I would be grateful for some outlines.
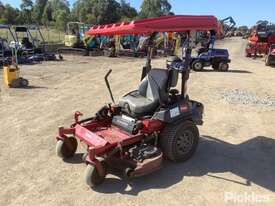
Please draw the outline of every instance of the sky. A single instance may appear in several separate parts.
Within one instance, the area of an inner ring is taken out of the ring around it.
[[[176,14],[184,14],[205,15],[203,14],[215,15],[218,19],[222,19],[232,15],[238,26],[245,25],[251,26],[255,24],[259,20],[267,20],[275,23],[275,0],[170,0],[172,7],[172,11]],[[138,10],[139,10],[142,2],[142,0],[128,0],[128,2]],[[14,6],[19,7],[21,0],[0,0],[4,3],[8,3]],[[77,0],[68,0],[71,5]]]

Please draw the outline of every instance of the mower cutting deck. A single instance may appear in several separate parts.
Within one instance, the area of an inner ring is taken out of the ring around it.
[[[60,127],[57,139],[56,151],[58,156],[62,158],[67,158],[71,157],[75,154],[78,144],[77,139],[87,145],[87,150],[83,158],[87,166],[85,177],[85,182],[92,187],[98,185],[104,181],[105,177],[108,172],[108,168],[116,168],[122,170],[126,177],[136,177],[148,174],[160,168],[164,158],[174,161],[186,161],[193,155],[196,150],[199,139],[199,132],[196,125],[202,125],[203,105],[200,103],[189,99],[187,92],[187,81],[189,77],[189,67],[191,59],[191,48],[189,45],[189,32],[191,29],[196,30],[216,30],[217,26],[217,19],[212,16],[170,16],[129,22],[125,22],[118,24],[95,27],[91,28],[88,34],[93,35],[101,34],[106,35],[124,34],[151,33],[149,44],[147,60],[146,65],[143,69],[140,83],[137,90],[130,92],[121,98],[117,104],[115,104],[108,78],[111,73],[111,69],[105,76],[105,81],[113,103],[102,107],[95,116],[84,120],[80,120],[81,112],[76,112],[74,116],[74,123],[68,128]],[[156,33],[161,31],[168,31],[187,32],[187,37],[183,47],[184,54],[182,58],[176,57],[171,58],[167,63],[167,69],[151,68],[151,60],[153,48],[153,39]],[[181,91],[175,89],[178,83],[179,75],[181,78]]]

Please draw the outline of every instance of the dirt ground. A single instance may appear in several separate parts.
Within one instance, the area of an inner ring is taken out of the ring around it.
[[[50,205],[64,205],[68,206],[81,205],[121,206],[126,205],[136,206],[141,205],[192,205],[196,206],[209,205],[275,205],[275,105],[258,102],[265,98],[271,99],[275,97],[275,68],[265,67],[262,59],[248,59],[244,57],[245,39],[234,38],[218,42],[218,46],[229,49],[232,61],[230,71],[226,73],[209,71],[201,72],[192,72],[189,83],[189,97],[204,103],[205,107],[205,123],[200,129],[201,139],[198,149],[193,158],[185,163],[175,163],[165,162],[162,169],[150,175],[126,181],[114,175],[108,175],[106,181],[94,191],[85,185],[83,178],[85,164],[81,163],[81,154],[84,150],[83,146],[79,148],[78,154],[72,159],[64,162],[55,155],[55,138],[58,126],[63,125],[69,125],[72,121],[73,113],[78,110],[89,116],[93,115],[104,103],[111,102],[103,80],[104,75],[108,69],[112,68],[111,86],[117,99],[128,91],[136,88],[140,78],[141,68],[145,60],[140,59],[126,58],[116,59],[101,57],[66,57],[64,62],[47,62],[42,64],[27,66],[22,66],[21,75],[30,80],[31,88],[27,89],[7,89],[1,82],[0,115],[0,174],[0,206],[17,205]],[[157,59],[152,61],[155,67],[165,67],[165,59]],[[247,92],[253,96],[254,100],[242,100],[243,96],[237,92]]]

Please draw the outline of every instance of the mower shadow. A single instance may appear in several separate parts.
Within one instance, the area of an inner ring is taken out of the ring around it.
[[[33,85],[26,87],[18,88],[16,89],[21,89],[25,90],[32,89],[48,89],[48,87],[38,86],[31,86]]]
[[[212,70],[213,69],[205,69],[201,71],[198,72],[211,72],[226,73],[238,73],[242,74],[242,73],[247,74],[251,74],[254,73],[246,70],[235,70],[229,69],[229,70],[225,72]]]
[[[220,181],[225,181],[246,186],[250,186],[251,182],[274,192],[275,192],[275,182],[274,178],[275,170],[275,139],[261,136],[258,136],[240,144],[236,145],[208,136],[203,136],[197,151],[194,157],[185,163],[174,163],[167,161],[164,162],[162,169],[156,172],[144,177],[128,180],[121,178],[117,178],[113,176],[108,176],[103,184],[93,190],[102,193],[119,193],[123,194],[136,195],[140,192],[145,190],[157,188],[167,188],[183,180],[185,176],[202,176],[207,175]],[[232,179],[225,178],[214,175],[213,173],[222,173],[224,172],[230,172],[245,179],[247,181],[242,182]]]
[[[82,158],[84,154],[85,153],[76,153],[73,157],[69,158],[63,159],[64,162],[72,164],[83,164],[83,162]]]

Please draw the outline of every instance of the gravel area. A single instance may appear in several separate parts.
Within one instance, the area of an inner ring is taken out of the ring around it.
[[[234,90],[229,90],[223,91],[221,92],[222,98],[223,99],[224,99],[228,102],[234,104],[240,104],[247,105],[249,104],[263,106],[268,106],[275,107],[275,97],[267,94],[264,94],[260,96],[254,93],[247,91],[236,89]]]

